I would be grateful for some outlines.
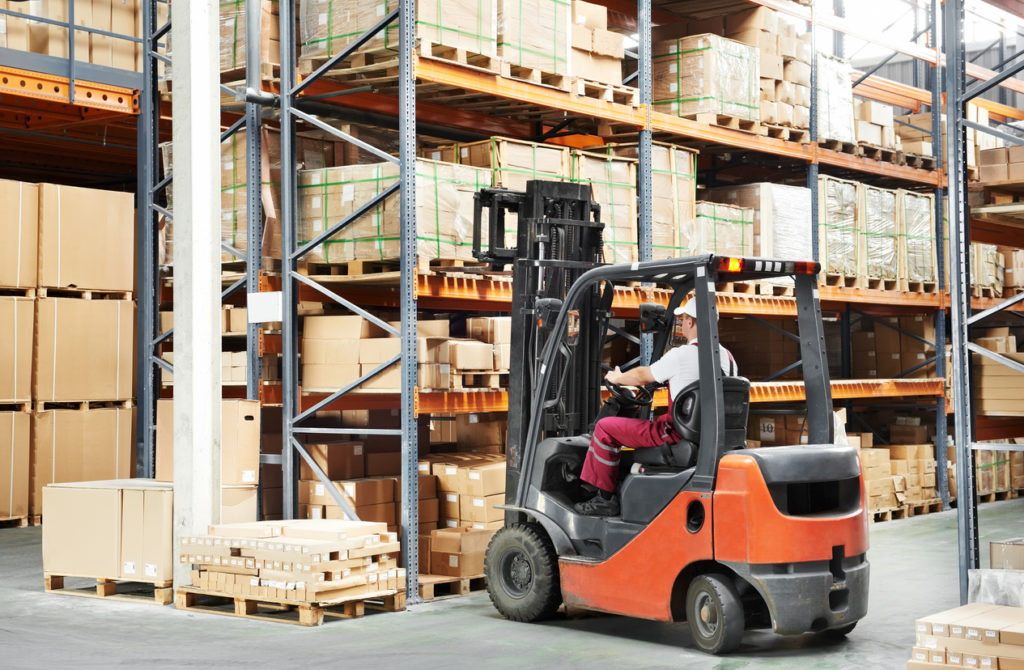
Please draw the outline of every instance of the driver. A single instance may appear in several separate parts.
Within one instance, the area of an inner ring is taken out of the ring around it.
[[[597,422],[582,470],[581,479],[598,490],[592,498],[574,505],[578,513],[595,516],[615,516],[619,514],[620,505],[616,492],[621,447],[646,448],[675,443],[680,439],[673,428],[670,404],[669,411],[653,420],[618,417],[604,417]],[[673,348],[650,366],[639,366],[622,373],[618,366],[606,374],[605,379],[612,384],[639,386],[655,382],[668,384],[670,397],[675,398],[677,393],[699,377],[697,340],[696,299],[691,299],[684,305],[676,308],[673,313],[681,319],[679,331],[687,340],[687,344]],[[734,377],[738,373],[735,359],[725,347],[720,345],[720,357],[723,373]]]

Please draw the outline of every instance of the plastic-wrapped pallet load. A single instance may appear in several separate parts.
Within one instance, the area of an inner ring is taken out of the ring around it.
[[[818,58],[817,96],[818,112],[818,134],[820,138],[852,143],[856,142],[853,112],[853,97],[850,65],[848,61],[819,53]]]
[[[222,72],[244,69],[246,65],[247,46],[246,41],[246,23],[245,12],[247,4],[246,0],[221,0],[219,19],[220,41],[220,68]],[[279,28],[280,22],[277,16],[278,2],[263,0],[260,4],[261,15],[260,30],[260,57],[261,63],[277,65],[280,63],[280,37]]]
[[[658,142],[653,142],[651,155],[652,173],[652,259],[657,260],[690,256],[695,217],[696,187],[696,150]],[[639,159],[638,145],[634,143],[605,145],[599,149],[613,155]]]
[[[873,279],[894,280],[898,279],[898,231],[896,205],[898,196],[896,191],[860,184],[860,203],[859,212],[862,217],[861,228],[862,252],[865,263],[866,276]]]
[[[472,258],[472,237],[474,193],[491,185],[492,175],[490,169],[418,159],[416,165],[417,254],[421,258]],[[398,179],[398,166],[390,162],[299,171],[300,212],[297,244],[303,245],[343,219],[391,186]],[[399,258],[400,252],[400,209],[397,205],[397,194],[393,194],[306,256],[309,261],[331,262],[361,259],[378,260]]]
[[[608,263],[623,263],[638,261],[638,247],[636,193],[636,160],[585,152],[574,152],[572,181],[591,185],[592,198],[600,207],[601,220],[604,225],[603,236],[604,261]]]
[[[935,206],[934,195],[914,192],[901,189],[897,192],[897,200],[900,241],[901,239],[900,277],[909,282],[936,282]]]
[[[299,11],[300,21],[300,57],[304,59],[330,57],[346,49],[348,45],[399,7],[397,0],[379,0],[372,2],[357,0],[301,0]],[[494,0],[416,0],[416,37],[423,42],[439,44],[489,56],[495,56],[497,32],[496,7]],[[398,51],[399,43],[398,21],[394,21],[369,41],[364,48]]]
[[[808,188],[766,182],[754,184],[708,189],[706,196],[710,200],[753,209],[753,254],[760,257],[799,260],[811,259],[813,255],[810,243],[811,209],[811,193]],[[792,285],[792,279],[783,277],[770,282],[782,285]]]
[[[692,116],[703,113],[725,115],[743,120],[759,122],[760,108],[759,52],[757,48],[712,34],[702,34],[658,42],[654,45],[652,65],[653,89],[653,106],[655,110],[677,116]]]
[[[838,275],[846,277],[857,277],[859,268],[859,244],[857,183],[822,175],[819,179],[819,257],[821,261],[823,274]]]
[[[561,75],[569,74],[570,49],[571,5],[567,0],[497,0],[497,56],[507,63],[519,67],[535,69],[545,73]]]
[[[995,245],[980,243],[971,243],[970,256],[970,263],[972,287],[977,291],[981,289],[990,289],[995,297],[1001,297],[1004,279],[1003,274],[1003,261]]]
[[[695,234],[692,244],[693,254],[710,253],[721,255],[752,256],[754,251],[754,213],[752,209],[718,203],[697,201],[696,206]]]

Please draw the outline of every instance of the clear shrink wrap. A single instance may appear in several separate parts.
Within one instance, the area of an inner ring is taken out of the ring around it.
[[[653,108],[658,111],[677,116],[691,116],[704,113],[721,114],[744,120],[759,121],[760,107],[759,52],[757,48],[712,34],[703,34],[658,42],[654,46],[652,58]]]
[[[862,251],[865,262],[866,276],[873,279],[894,280],[898,278],[899,245],[897,215],[897,191],[860,184],[861,196],[860,213],[862,217],[861,227]]]
[[[822,175],[819,179],[819,257],[822,264],[822,273],[856,278],[859,268],[859,221],[858,210],[857,183]]]

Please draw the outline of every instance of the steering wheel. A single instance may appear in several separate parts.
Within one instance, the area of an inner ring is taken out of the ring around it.
[[[636,391],[632,391],[627,387],[612,383],[605,378],[603,385],[613,397],[626,406],[637,407],[648,407],[652,404],[653,398],[653,392],[645,386],[636,387]]]

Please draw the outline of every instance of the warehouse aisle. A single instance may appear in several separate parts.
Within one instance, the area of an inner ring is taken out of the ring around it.
[[[423,668],[484,666],[488,668],[699,668],[900,668],[909,657],[915,617],[957,605],[956,516],[953,511],[871,526],[872,581],[869,615],[846,642],[834,643],[810,635],[788,640],[765,633],[748,633],[738,654],[716,660],[692,649],[685,625],[658,624],[612,616],[589,616],[537,625],[514,624],[498,617],[484,593],[422,605],[406,613],[372,615],[352,621],[331,620],[317,629],[180,612],[171,608],[43,594],[39,528],[0,529],[0,667],[39,669],[71,662],[77,667],[219,667],[243,662],[251,666],[359,666]],[[1020,521],[1024,499],[981,505],[982,565],[988,565],[988,541],[1021,535]]]

